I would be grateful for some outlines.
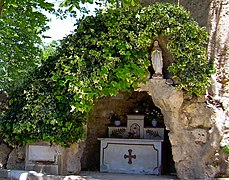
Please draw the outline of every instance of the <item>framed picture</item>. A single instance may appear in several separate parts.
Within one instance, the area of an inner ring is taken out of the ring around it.
[[[144,136],[144,115],[128,115],[127,118],[128,116],[127,123],[127,134],[128,138],[136,139],[143,138]]]

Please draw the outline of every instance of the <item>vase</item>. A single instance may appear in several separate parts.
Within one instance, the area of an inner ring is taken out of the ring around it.
[[[115,126],[120,126],[121,125],[121,121],[119,120],[115,120],[114,123]]]
[[[152,126],[155,127],[156,127],[158,122],[156,120],[152,120]]]

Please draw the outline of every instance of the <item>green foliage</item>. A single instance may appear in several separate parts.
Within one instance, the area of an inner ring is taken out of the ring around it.
[[[104,5],[102,4],[111,5],[116,5],[116,7],[127,7],[125,8],[131,7],[135,7],[140,6],[140,1],[138,0],[105,0],[107,1],[101,0],[63,0],[61,4],[61,7],[68,7],[68,11],[74,13],[75,13],[74,9],[78,9],[85,12],[85,8],[82,7],[82,4],[87,4],[85,3],[91,4]]]
[[[42,53],[43,51],[42,55],[42,59],[44,60],[48,59],[49,56],[55,56],[56,50],[60,44],[60,42],[55,40],[52,41],[52,42],[48,44],[43,46],[43,50]]]
[[[229,155],[229,145],[227,145],[223,147],[223,152],[227,155]]]
[[[13,85],[21,83],[25,79],[25,75],[40,63],[41,52],[41,48],[38,47],[42,44],[41,36],[44,31],[48,29],[47,24],[48,18],[42,13],[45,11],[54,11],[54,5],[43,0],[37,0],[33,1],[29,0],[0,0],[0,68],[0,88],[1,90]],[[76,17],[77,13],[75,8],[80,9],[86,13],[89,9],[81,8],[82,4],[87,3],[93,4],[91,3],[101,4],[109,2],[110,3],[115,4],[115,3],[119,4],[119,1],[112,0],[106,1],[80,0],[63,0],[61,4],[62,7],[67,7],[69,12]],[[138,0],[125,0],[121,3],[126,6],[131,6],[139,4]],[[63,12],[63,8],[57,12]]]
[[[25,143],[33,141],[50,141],[63,145],[67,145],[83,137],[84,127],[87,118],[96,100],[103,97],[116,95],[119,91],[127,91],[132,90],[137,87],[138,83],[143,81],[148,73],[147,69],[150,57],[149,47],[154,40],[160,37],[168,37],[168,48],[176,60],[170,65],[169,70],[173,73],[174,77],[179,83],[179,87],[187,91],[198,95],[202,94],[208,85],[211,68],[207,63],[206,54],[207,32],[202,28],[200,28],[183,8],[169,4],[155,4],[155,5],[143,8],[128,9],[120,8],[97,12],[95,17],[91,16],[85,17],[80,20],[74,34],[67,36],[61,43],[55,54],[44,61],[42,66],[37,69],[30,77],[28,81],[10,93],[10,108],[6,117],[7,121],[0,126],[5,139],[12,144]]]
[[[32,69],[39,61],[41,50],[38,46],[41,44],[41,35],[47,28],[46,24],[47,20],[46,16],[41,13],[41,9],[49,11],[53,11],[52,10],[53,5],[49,3],[44,2],[44,0],[28,1],[21,0],[13,1],[8,1],[0,0],[0,7],[1,11],[0,16],[0,89],[5,88],[15,83],[21,83],[25,73]]]
[[[86,116],[80,112],[71,112],[71,101],[74,95],[68,92],[64,86],[61,87],[52,81],[51,77],[52,75],[52,71],[55,67],[55,58],[49,58],[36,70],[28,77],[27,81],[17,88],[10,91],[9,96],[10,97],[9,104],[9,108],[10,108],[5,117],[8,121],[3,121],[0,128],[6,142],[13,146],[34,142],[39,140],[53,142],[57,142],[66,147],[66,142],[71,143],[76,141],[75,137],[79,138],[82,137],[84,130],[84,124]]]

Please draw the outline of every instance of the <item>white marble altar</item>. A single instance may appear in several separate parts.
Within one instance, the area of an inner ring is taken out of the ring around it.
[[[100,172],[124,173],[143,174],[161,174],[162,158],[162,140],[142,139],[130,139],[108,138],[98,138],[101,142],[100,153]]]
[[[118,126],[120,127],[110,126],[108,128],[108,138],[98,138],[101,142],[100,151],[100,171],[103,172],[128,173],[143,174],[161,174],[162,158],[162,143],[164,139],[164,128],[150,127],[144,127],[144,115],[127,115],[127,126]]]

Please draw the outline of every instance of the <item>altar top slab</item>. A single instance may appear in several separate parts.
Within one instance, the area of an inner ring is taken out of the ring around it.
[[[163,142],[163,140],[151,139],[129,139],[115,138],[98,138],[98,140],[112,141],[127,142],[127,141],[130,142]]]

